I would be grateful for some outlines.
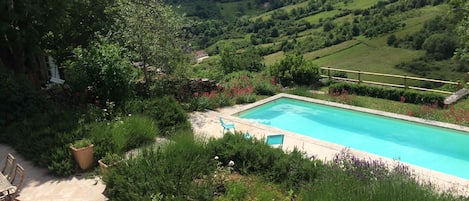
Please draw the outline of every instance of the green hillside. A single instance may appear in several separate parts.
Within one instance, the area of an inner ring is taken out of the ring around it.
[[[310,60],[322,66],[393,74],[410,75],[440,79],[456,80],[465,79],[464,71],[469,70],[469,64],[451,61],[450,52],[434,52],[431,45],[444,44],[453,44],[454,24],[451,20],[450,6],[445,1],[415,0],[403,1],[345,0],[334,0],[325,2],[309,0],[289,1],[271,1],[275,2],[283,2],[284,6],[276,8],[268,7],[256,0],[248,1],[237,1],[217,2],[216,6],[222,19],[211,18],[199,31],[195,33],[198,37],[194,44],[197,49],[204,49],[211,55],[219,54],[224,47],[231,46],[239,51],[249,47],[256,47],[259,53],[263,56],[265,65],[269,66],[281,60],[287,54],[294,52],[302,52],[305,59]],[[437,43],[429,39],[436,38],[447,41]],[[456,46],[447,45],[449,50],[454,51]],[[220,25],[214,26],[214,22],[220,22]]]

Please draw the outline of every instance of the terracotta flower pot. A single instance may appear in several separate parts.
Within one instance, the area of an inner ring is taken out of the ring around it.
[[[102,173],[104,174],[108,172],[108,168],[111,167],[112,167],[112,165],[104,164],[106,163],[102,162],[101,158],[99,161],[98,159],[98,163],[100,167]]]
[[[92,143],[90,146],[79,148],[78,149],[73,146],[70,146],[70,147],[73,152],[74,157],[78,164],[81,169],[84,170],[91,168],[93,166],[94,158],[94,146]]]

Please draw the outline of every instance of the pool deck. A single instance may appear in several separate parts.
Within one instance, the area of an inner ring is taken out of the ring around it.
[[[248,132],[253,136],[260,139],[264,138],[268,135],[281,133],[285,135],[284,143],[282,147],[287,152],[293,150],[295,147],[305,152],[309,155],[326,161],[332,159],[334,155],[345,149],[345,146],[340,145],[316,139],[291,132],[275,128],[236,117],[234,115],[247,109],[261,105],[281,97],[288,97],[316,103],[324,104],[381,115],[397,118],[405,120],[435,125],[448,128],[469,132],[469,128],[461,126],[401,115],[385,112],[341,104],[286,94],[279,94],[251,104],[222,108],[216,111],[194,112],[190,114],[190,118],[194,131],[199,135],[206,138],[213,137],[218,138],[223,136],[221,124],[218,117],[222,117],[225,121],[235,123],[237,131]],[[442,190],[451,190],[465,196],[469,196],[469,180],[461,178],[398,161],[373,154],[353,149],[349,149],[351,153],[361,158],[368,159],[375,159],[380,160],[392,166],[401,163],[409,166],[412,171],[421,181],[430,182],[434,185],[436,185]]]

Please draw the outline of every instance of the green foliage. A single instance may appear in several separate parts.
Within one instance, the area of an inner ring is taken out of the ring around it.
[[[320,77],[319,74],[319,67],[310,61],[306,61],[303,56],[298,53],[294,54],[287,54],[285,58],[271,67],[270,71],[272,75],[277,77],[283,86],[291,86],[292,84],[303,85],[309,85],[313,84],[318,81]]]
[[[143,71],[145,83],[150,83],[153,79],[148,70],[148,66],[155,66],[165,73],[172,74],[184,74],[183,68],[186,61],[183,55],[182,48],[183,46],[181,42],[183,21],[182,17],[174,13],[171,6],[167,5],[160,0],[152,1],[138,1],[122,0],[117,3],[115,9],[117,14],[115,18],[114,26],[114,39],[131,51],[132,60],[142,62]]]
[[[4,63],[7,68],[14,70],[18,74],[24,74],[29,73],[32,78],[39,78],[40,76],[31,72],[39,71],[40,67],[37,61],[38,55],[43,53],[44,44],[48,43],[46,35],[61,32],[68,17],[68,11],[72,1],[48,1],[44,2],[29,0],[17,0],[15,1],[2,1],[0,8],[0,31],[2,34],[2,39],[0,39],[0,63]]]
[[[303,188],[299,193],[298,198],[302,200],[357,200],[364,201],[379,200],[388,201],[400,200],[404,201],[409,200],[417,200],[425,201],[430,200],[434,201],[438,200],[443,201],[448,200],[467,200],[467,198],[453,196],[450,192],[436,193],[436,188],[431,183],[421,182],[417,181],[410,173],[408,168],[404,165],[400,164],[393,168],[382,162],[376,160],[370,161],[357,158],[349,154],[341,153],[336,155],[334,159],[327,164],[327,168],[322,169],[321,176],[316,182],[310,183],[310,186]]]
[[[92,141],[90,139],[84,138],[83,139],[77,140],[76,141],[72,143],[72,146],[78,149],[81,148],[90,146],[92,143]]]
[[[452,11],[455,15],[456,20],[458,21],[456,29],[456,33],[458,34],[459,38],[459,46],[455,53],[455,58],[463,62],[468,63],[469,63],[469,34],[467,34],[469,31],[469,16],[468,12],[469,8],[469,3],[468,1],[460,0],[451,0],[450,2],[452,6]]]
[[[134,78],[133,69],[129,61],[125,59],[122,48],[115,44],[111,44],[103,40],[97,43],[92,44],[88,49],[80,48],[75,49],[74,54],[74,58],[67,62],[66,73],[69,78],[68,81],[75,91],[80,92],[87,92],[97,96],[97,99],[103,101],[121,101],[132,96],[134,84],[132,83]]]
[[[32,83],[25,79],[15,76],[0,64],[0,98],[1,102],[0,107],[0,137],[0,142],[7,138],[3,137],[6,127],[15,122],[20,121],[25,118],[45,111],[53,105],[40,93],[33,88]]]
[[[242,104],[255,102],[257,99],[257,95],[274,95],[278,90],[274,79],[266,73],[255,73],[247,71],[238,71],[225,75],[218,89],[208,92],[200,94],[198,92],[193,94],[194,96],[188,103],[187,109],[191,111],[202,111],[206,109],[215,109],[215,108],[227,106],[235,104]]]
[[[158,134],[156,124],[151,118],[138,115],[133,115],[128,117],[123,117],[113,121],[104,121],[91,124],[85,134],[93,141],[94,145],[95,156],[98,158],[103,158],[106,154],[111,153],[122,154],[130,150],[152,142],[153,142]]]
[[[50,110],[46,113],[33,114],[29,117],[13,123],[6,127],[5,132],[1,139],[12,146],[20,154],[27,159],[42,167],[47,167],[59,175],[67,176],[75,171],[76,166],[71,156],[71,152],[69,148],[70,143],[83,137],[74,132],[70,131],[77,126],[77,118],[76,111],[60,109],[62,111],[54,110]]]
[[[422,49],[426,50],[428,56],[433,58],[437,60],[447,59],[452,57],[455,50],[457,46],[457,41],[454,37],[447,34],[433,34],[426,39],[422,45]]]
[[[329,86],[329,94],[339,93],[339,94],[345,91],[349,94],[353,94],[366,96],[386,99],[405,102],[417,104],[435,104],[443,107],[445,96],[438,94],[433,93],[421,92],[411,90],[407,90],[392,88],[375,87],[371,86],[355,84],[343,83],[337,83]]]
[[[103,179],[107,187],[105,193],[110,200],[151,200],[151,197],[157,194],[165,200],[212,200],[214,188],[210,186],[210,182],[202,176],[215,171],[215,165],[212,157],[207,154],[202,143],[192,137],[191,133],[182,133],[181,136],[173,138],[171,143],[157,149],[150,149],[118,166],[114,170],[105,175]]]
[[[228,182],[227,184],[226,197],[230,199],[228,200],[245,200],[247,195],[248,191],[247,187],[242,183],[240,182]]]
[[[112,153],[106,153],[102,159],[101,157],[101,161],[106,164],[108,165],[112,165],[120,162],[123,160],[123,157],[118,154]]]
[[[303,157],[303,153],[295,149],[290,153],[286,154],[280,149],[275,149],[266,144],[263,140],[259,140],[251,138],[247,140],[242,133],[237,133],[233,134],[226,134],[220,139],[215,140],[211,139],[207,145],[207,151],[212,155],[219,156],[221,163],[227,163],[230,159],[236,163],[235,170],[243,174],[257,174],[262,175],[270,181],[280,183],[285,186],[286,189],[299,187],[305,183],[312,181],[316,178],[318,170],[317,165],[321,163],[318,161],[311,161]]]
[[[159,133],[164,136],[166,136],[181,128],[186,129],[190,128],[190,126],[186,112],[178,102],[174,98],[169,96],[164,96],[166,97],[139,100],[135,99],[127,102],[126,103],[122,111],[126,114],[141,114],[152,118],[155,122],[155,126],[159,129]]]
[[[259,72],[264,68],[264,64],[262,64],[263,57],[260,56],[257,49],[253,47],[251,47],[239,53],[235,50],[233,46],[227,45],[221,49],[220,56],[220,66],[225,74],[228,74],[233,72],[242,71]]]
[[[50,163],[47,167],[48,169],[56,174],[61,176],[65,176],[72,175],[75,171],[77,168],[77,163],[74,161],[72,152],[70,150],[69,146],[65,146],[59,147],[58,147],[54,150],[51,152]]]

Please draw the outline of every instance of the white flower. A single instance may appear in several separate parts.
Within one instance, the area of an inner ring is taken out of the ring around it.
[[[131,115],[133,114],[128,114],[129,117],[133,116]]]
[[[217,160],[220,158],[217,156],[215,156],[214,159]]]
[[[230,160],[228,164],[228,166],[234,166],[235,162],[234,164],[234,161]]]
[[[125,122],[121,120],[121,121],[118,122],[122,124]]]
[[[106,112],[108,110],[106,108],[102,110]]]

